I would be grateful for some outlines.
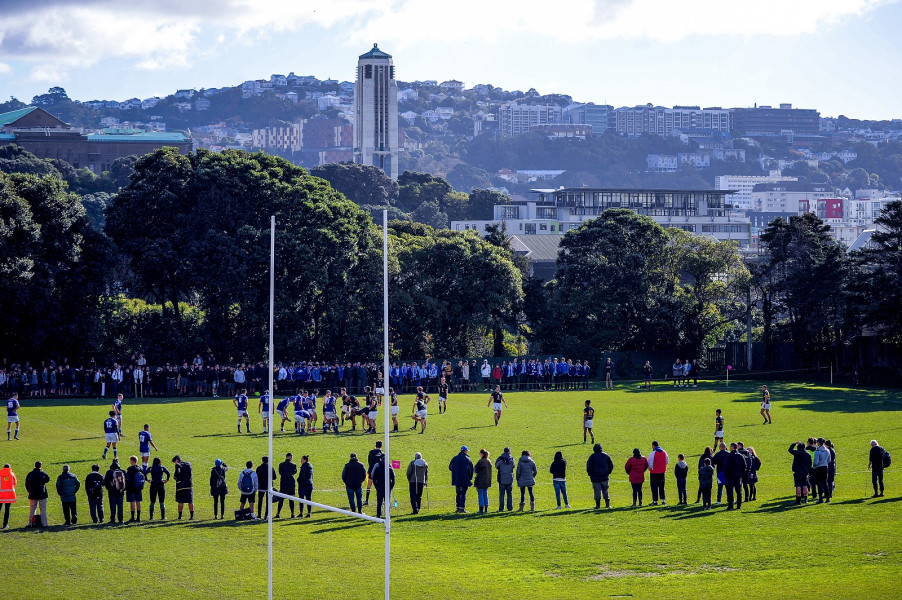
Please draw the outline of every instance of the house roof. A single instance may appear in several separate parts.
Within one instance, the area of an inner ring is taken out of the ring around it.
[[[379,49],[377,44],[374,43],[373,48],[368,52],[359,56],[360,59],[390,59],[393,57],[389,54],[384,52]]]
[[[11,124],[33,111],[38,107],[30,106],[20,109],[0,114],[0,126],[6,126]]]
[[[558,251],[560,242],[563,238],[563,234],[544,234],[542,235],[512,235],[510,238],[512,247],[515,252],[522,253],[533,262],[555,262],[558,257]]]
[[[87,134],[87,140],[97,142],[183,142],[187,141],[186,137],[180,133],[146,132],[134,134]]]
[[[865,229],[847,249],[850,252],[855,250],[864,249],[870,246],[871,238],[875,231],[875,229]]]

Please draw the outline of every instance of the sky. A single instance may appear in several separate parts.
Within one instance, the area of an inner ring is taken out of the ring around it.
[[[375,44],[393,56],[399,81],[460,79],[468,88],[481,82],[509,89],[568,94],[576,101],[626,106],[641,104],[737,107],[790,103],[799,108],[817,108],[823,115],[885,120],[902,116],[902,0],[543,0],[457,0],[451,4],[427,0],[152,0],[137,2],[105,0],[0,0],[0,100],[12,95],[25,102],[53,86],[62,86],[76,100],[142,98],[172,94],[176,89],[232,86],[280,72],[353,81],[357,57]]]

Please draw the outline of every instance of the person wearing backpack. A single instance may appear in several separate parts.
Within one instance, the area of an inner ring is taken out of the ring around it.
[[[126,500],[130,505],[131,519],[127,522],[140,522],[141,507],[141,503],[143,499],[143,491],[146,481],[144,468],[137,466],[138,460],[136,456],[129,457],[130,465],[127,469],[126,473],[127,477]]]
[[[152,521],[154,514],[155,505],[158,500],[160,507],[160,518],[165,521],[165,485],[171,477],[171,473],[162,463],[160,457],[154,457],[152,465],[146,474],[150,484],[150,506],[149,517]]]
[[[96,524],[104,522],[104,509],[103,500],[104,480],[103,476],[99,473],[100,468],[97,463],[91,466],[92,471],[86,476],[84,486],[89,505],[92,522]]]
[[[869,455],[869,459],[868,468],[871,472],[872,482],[874,493],[872,497],[882,497],[884,494],[884,471],[886,467],[890,466],[891,460],[889,453],[883,447],[878,444],[877,440],[872,440]]]
[[[3,506],[4,510],[2,529],[8,529],[8,524],[11,504],[16,502],[16,491],[17,479],[15,474],[12,470],[10,464],[4,464],[4,466],[0,471],[0,502]]]
[[[42,469],[42,464],[39,460],[35,464],[35,469],[26,476],[25,485],[29,497],[30,505],[29,523],[26,527],[31,527],[35,526],[35,514],[37,509],[40,508],[41,520],[42,527],[48,527],[46,511],[48,493],[45,485],[50,481],[49,477]]]
[[[61,500],[65,525],[73,525],[77,524],[77,512],[76,495],[81,486],[80,482],[76,476],[70,472],[69,465],[63,465],[62,472],[58,477],[56,481],[56,488]]]
[[[124,497],[127,487],[127,479],[126,472],[122,470],[117,459],[114,459],[104,478],[104,484],[108,491],[108,498],[110,506],[110,517],[109,524],[115,524],[118,514],[118,524],[123,524],[123,513]]]
[[[188,503],[190,515],[189,520],[194,520],[193,487],[193,478],[192,467],[190,463],[181,459],[179,455],[175,455],[172,460],[175,465],[173,474],[176,485],[175,499],[177,504],[178,515],[178,519],[182,520],[183,506]]]
[[[294,496],[296,492],[295,483],[295,476],[298,470],[297,466],[293,461],[293,455],[287,452],[285,461],[279,464],[279,492],[288,495]],[[280,518],[280,513],[285,499],[279,496],[276,514],[276,518]],[[294,500],[288,500],[289,506],[292,519],[294,516]],[[303,505],[300,505],[301,513],[303,513]]]
[[[253,466],[252,461],[247,461],[245,470],[240,473],[238,481],[238,486],[241,493],[240,504],[240,510],[244,511],[246,501],[249,506],[249,512],[252,519],[255,499],[255,495],[258,490],[258,478]]]
[[[228,491],[226,480],[226,474],[229,468],[222,460],[217,458],[214,463],[214,467],[211,469],[210,482],[211,496],[213,497],[214,519],[220,518],[224,519],[225,515],[224,501]]]

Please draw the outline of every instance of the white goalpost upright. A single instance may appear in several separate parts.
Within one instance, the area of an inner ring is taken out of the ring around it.
[[[389,443],[391,398],[388,392],[389,386],[388,282],[388,242],[387,227],[388,221],[387,210],[383,210],[383,327],[384,357],[382,370],[384,433],[383,447],[384,461],[385,518],[379,518],[311,501],[279,492],[273,491],[273,434],[272,417],[268,430],[268,452],[269,460],[267,504],[268,522],[268,599],[273,600],[273,499],[277,497],[298,502],[301,506],[307,505],[372,522],[384,524],[385,540],[384,573],[384,599],[389,600],[390,594],[390,514],[392,503],[392,496],[390,484],[390,471],[391,467]],[[274,413],[275,400],[274,385],[274,302],[275,276],[275,216],[271,216],[270,302],[269,339],[269,351],[268,355],[269,371],[270,415]]]

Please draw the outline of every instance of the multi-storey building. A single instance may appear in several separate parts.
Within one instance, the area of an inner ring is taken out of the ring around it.
[[[393,179],[398,178],[398,91],[394,67],[391,55],[381,51],[375,43],[372,50],[360,56],[358,61],[354,108],[355,115],[353,156],[356,163],[377,166]]]
[[[513,101],[500,105],[499,110],[499,130],[502,136],[513,136],[529,132],[533,126],[554,123],[560,123],[562,119],[562,108],[556,104],[523,104]]]
[[[818,135],[820,131],[820,115],[818,111],[813,109],[793,109],[791,104],[780,104],[778,108],[766,106],[733,109],[733,125],[735,130],[746,135],[771,135],[775,136],[810,135]]]
[[[729,197],[734,209],[741,210],[750,210],[752,207],[752,192],[756,184],[769,183],[774,183],[792,181],[797,181],[797,177],[765,176],[724,175],[715,177],[715,189],[722,190],[728,190],[736,192]]]
[[[610,129],[614,129],[613,117],[614,119],[613,107],[609,105],[597,105],[593,103],[585,104],[572,104],[562,109],[562,118],[563,122],[568,124],[585,125],[591,126],[593,135],[601,135]]]
[[[718,107],[707,108],[679,106],[668,108],[649,104],[632,107],[623,107],[613,110],[613,128],[621,135],[632,138],[645,134],[653,134],[661,136],[669,135],[675,130],[703,130],[730,132],[732,125],[731,110]]]
[[[827,184],[813,184],[794,181],[783,181],[785,182],[763,183],[756,184],[752,189],[751,210],[772,213],[800,214],[816,208],[817,201],[834,197],[834,190]]]
[[[608,208],[627,208],[651,218],[666,228],[674,227],[700,235],[708,235],[720,240],[735,241],[740,248],[749,248],[751,239],[750,219],[734,216],[726,206],[726,197],[732,192],[717,190],[615,189],[583,188],[535,189],[536,199],[516,201],[494,207],[494,219],[489,221],[453,221],[450,229],[457,230],[474,229],[484,235],[488,225],[504,224],[510,235],[539,235],[564,233],[599,215]]]

